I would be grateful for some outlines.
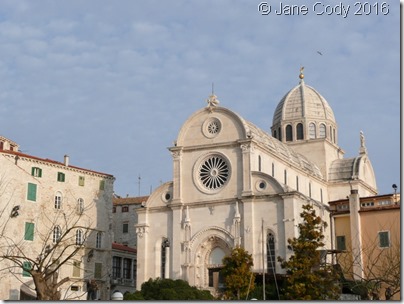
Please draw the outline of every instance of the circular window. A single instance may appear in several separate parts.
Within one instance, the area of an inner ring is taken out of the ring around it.
[[[264,180],[260,180],[256,182],[255,186],[258,191],[263,191],[267,188],[267,184]]]
[[[168,191],[162,194],[162,200],[167,203],[168,202],[172,199],[172,195],[170,191]]]
[[[221,188],[225,185],[229,178],[230,174],[230,168],[227,161],[223,157],[219,155],[211,155],[203,160],[200,164],[197,172],[197,176],[200,183],[205,189],[210,190],[216,190]]]
[[[219,119],[215,118],[210,118],[206,120],[203,125],[203,132],[206,137],[211,138],[212,138],[219,134],[221,130],[222,126],[222,125]]]

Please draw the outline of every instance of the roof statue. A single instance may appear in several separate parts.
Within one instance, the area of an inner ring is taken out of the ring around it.
[[[360,148],[359,153],[362,154],[366,154],[367,152],[367,150],[365,144],[365,137],[363,131],[360,131]]]
[[[212,93],[207,100],[208,106],[209,108],[213,107],[217,107],[219,103],[219,99],[218,101],[217,96]]]

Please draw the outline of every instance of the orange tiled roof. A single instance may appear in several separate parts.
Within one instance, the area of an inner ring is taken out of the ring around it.
[[[48,163],[55,164],[63,166],[65,166],[63,162],[60,162],[48,159],[45,159],[34,156],[19,152],[15,151],[7,150],[0,150],[1,153],[10,154],[18,156],[23,158],[27,158],[37,160]],[[69,164],[66,168],[72,168],[84,171],[90,172],[107,176],[113,178],[113,175],[100,172],[79,167],[73,166]]]
[[[117,198],[113,198],[113,205],[127,205],[140,204],[145,201],[150,197],[148,196],[138,196],[140,197],[135,197]]]
[[[131,252],[133,253],[137,253],[137,249],[126,246],[125,245],[113,242],[112,245],[112,249],[118,250]]]

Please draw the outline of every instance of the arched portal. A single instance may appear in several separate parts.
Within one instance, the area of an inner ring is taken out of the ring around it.
[[[223,282],[222,278],[220,276],[220,270],[223,266],[222,261],[223,257],[230,254],[234,244],[234,239],[228,232],[223,229],[214,227],[201,232],[195,236],[191,242],[192,243],[193,259],[193,273],[190,278],[190,284],[206,289],[217,291],[222,286]]]

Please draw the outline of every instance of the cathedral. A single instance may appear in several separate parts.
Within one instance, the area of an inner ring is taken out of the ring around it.
[[[322,219],[329,224],[325,231],[325,250],[335,248],[335,243],[328,202],[344,199],[354,191],[362,197],[377,195],[377,189],[375,177],[371,162],[368,157],[363,133],[359,132],[358,156],[344,159],[344,151],[338,144],[338,127],[332,108],[321,94],[305,83],[302,68],[298,85],[285,94],[275,109],[270,132],[264,131],[231,110],[220,106],[217,97],[213,94],[207,99],[207,105],[194,113],[183,123],[173,147],[168,148],[172,155],[173,169],[173,180],[162,185],[153,192],[137,211],[139,221],[136,225],[137,250],[137,289],[150,278],[184,279],[191,285],[215,292],[222,284],[219,272],[222,266],[222,258],[236,246],[243,246],[252,256],[254,261],[253,272],[272,275],[285,273],[277,260],[278,255],[286,260],[294,253],[287,248],[287,239],[299,236],[297,225],[301,222],[302,205],[311,204]]]

